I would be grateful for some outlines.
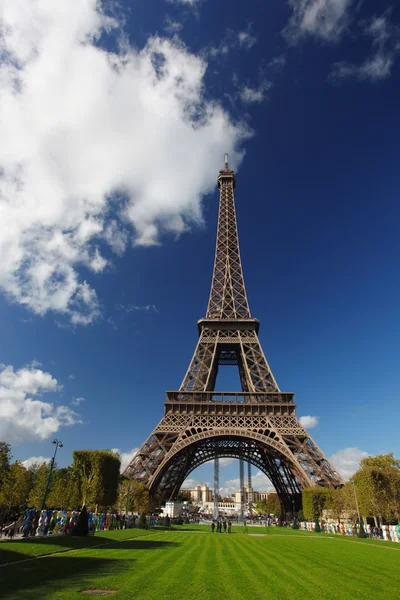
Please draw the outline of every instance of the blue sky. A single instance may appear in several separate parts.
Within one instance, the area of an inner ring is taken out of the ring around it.
[[[7,143],[0,148],[0,363],[0,437],[11,442],[15,459],[50,456],[54,435],[64,441],[58,464],[70,464],[73,448],[118,448],[124,456],[139,447],[162,417],[165,389],[178,389],[197,341],[196,321],[205,314],[212,272],[218,204],[216,180],[226,150],[237,173],[236,202],[244,273],[251,311],[261,321],[260,340],[281,390],[295,392],[299,416],[309,416],[310,434],[346,477],[354,471],[363,455],[389,452],[399,455],[397,378],[399,357],[399,194],[398,143],[400,92],[400,8],[388,2],[340,0],[300,0],[234,3],[206,0],[121,2],[118,8],[90,0],[31,3],[26,0],[1,0],[8,32],[0,43],[2,89],[0,135]],[[239,469],[235,462],[221,469],[221,484],[226,492],[235,488]],[[217,386],[235,390],[238,376],[230,369],[218,378]],[[212,481],[211,466],[205,465],[191,475],[191,481]],[[265,476],[255,475],[258,488],[267,487]]]

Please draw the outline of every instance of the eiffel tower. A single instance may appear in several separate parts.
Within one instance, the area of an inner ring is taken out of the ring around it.
[[[281,392],[267,361],[258,338],[259,321],[251,316],[245,288],[241,262],[234,200],[235,174],[228,166],[228,156],[225,154],[225,164],[218,177],[220,196],[216,251],[211,289],[206,316],[198,321],[199,340],[179,391],[166,391],[165,413],[160,422],[125,469],[124,475],[146,484],[151,494],[158,493],[162,499],[173,498],[189,474],[203,463],[223,457],[233,457],[252,464],[260,469],[269,479],[279,495],[283,508],[290,512],[301,507],[301,491],[304,487],[321,486],[337,487],[345,483],[296,417],[296,406],[293,392]],[[234,365],[238,367],[242,390],[237,392],[214,391],[218,369],[221,365]]]

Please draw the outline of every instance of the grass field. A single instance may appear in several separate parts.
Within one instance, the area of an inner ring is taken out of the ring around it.
[[[117,600],[196,600],[201,597],[205,600],[249,599],[264,600],[341,600],[345,599],[400,600],[400,544],[346,538],[275,528],[236,529],[231,535],[208,532],[205,526],[169,530],[105,532],[85,539],[65,537],[4,542],[0,544],[0,597],[5,600],[28,600],[33,599],[76,600],[87,597],[81,591],[93,589],[116,590],[111,597]]]

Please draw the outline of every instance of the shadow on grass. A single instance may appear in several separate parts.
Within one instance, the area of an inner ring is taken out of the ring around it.
[[[1,596],[3,600],[24,600],[36,598],[51,598],[55,591],[60,591],[65,587],[73,592],[77,592],[84,588],[95,587],[96,579],[111,575],[117,575],[132,567],[132,560],[110,559],[70,556],[62,556],[58,555],[40,560],[17,564],[4,567],[0,570],[0,582]]]
[[[99,549],[100,557],[95,557],[76,554],[58,554],[51,556],[46,556],[36,560],[21,562],[26,556],[14,552],[14,563],[0,567],[0,595],[3,600],[28,600],[40,598],[52,598],[55,591],[60,591],[64,588],[74,594],[86,588],[96,588],[99,579],[111,576],[115,577],[131,569],[135,562],[135,558],[114,558],[108,553],[113,550],[113,545],[111,544]],[[114,545],[118,552],[128,550],[150,550],[180,545],[173,542],[140,539],[142,540],[128,540]],[[107,558],[101,557],[101,550],[108,550]],[[118,583],[110,586],[118,589]],[[115,544],[115,539],[110,541]]]
[[[168,545],[178,545],[173,542],[166,541],[148,540],[147,537],[139,537],[133,540],[121,538],[93,537],[82,537],[62,536],[64,537],[44,538],[34,538],[12,542],[5,542],[0,547],[0,569],[7,569],[6,565],[21,561],[69,551],[74,550],[97,548],[100,550],[112,548],[113,545],[120,550],[137,549],[151,549]]]

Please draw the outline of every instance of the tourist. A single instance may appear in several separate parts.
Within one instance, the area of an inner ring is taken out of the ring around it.
[[[228,534],[232,532],[231,531],[232,524],[230,520],[229,519],[227,524],[228,528]]]
[[[226,533],[227,525],[226,521],[224,518],[223,522],[222,526],[223,524],[224,533]]]
[[[213,534],[214,532],[215,526],[215,522],[213,521],[212,520],[211,527]]]

